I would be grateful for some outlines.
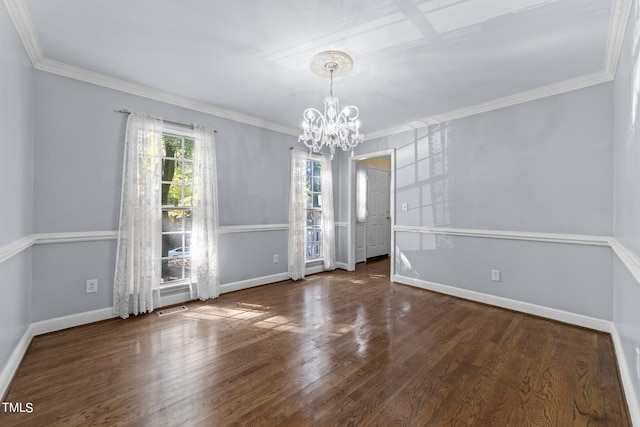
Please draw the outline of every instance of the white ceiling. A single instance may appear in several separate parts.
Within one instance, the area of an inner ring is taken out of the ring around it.
[[[307,64],[313,55],[324,50],[343,50],[354,59],[353,72],[335,82],[334,91],[343,105],[354,104],[360,108],[363,133],[378,136],[439,120],[479,112],[612,79],[632,0],[224,0],[4,0],[36,68],[295,134],[301,122],[302,111],[309,106],[321,107],[330,83],[312,74]]]

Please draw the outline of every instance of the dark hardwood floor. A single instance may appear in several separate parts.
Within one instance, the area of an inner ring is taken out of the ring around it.
[[[359,265],[356,272],[338,271],[311,276],[302,282],[284,282],[226,294],[213,301],[188,303],[189,310],[160,318],[156,313],[123,320],[114,319],[35,337],[3,401],[32,403],[32,413],[6,413],[0,409],[0,426],[82,426],[89,425],[192,426],[350,426],[374,425],[451,426],[631,426],[609,335],[392,283],[388,279],[388,260]]]

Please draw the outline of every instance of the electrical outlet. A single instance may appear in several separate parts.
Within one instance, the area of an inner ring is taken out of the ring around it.
[[[98,283],[97,279],[88,279],[90,280],[86,280],[86,293],[96,293],[98,289]]]
[[[278,254],[274,254],[273,257],[273,262],[274,264],[279,262],[279,256]]]
[[[493,281],[500,282],[501,280],[501,274],[500,270],[496,270],[494,269],[492,270],[491,271],[491,280]]]
[[[408,203],[404,202],[403,204],[402,202],[402,211],[408,211]]]

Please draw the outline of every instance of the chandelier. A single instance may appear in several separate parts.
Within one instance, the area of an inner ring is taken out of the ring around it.
[[[312,59],[310,64],[312,71],[317,75],[330,78],[330,94],[324,100],[324,114],[315,108],[307,108],[303,114],[303,132],[299,137],[299,142],[303,142],[310,152],[319,153],[325,146],[329,147],[330,159],[333,160],[336,148],[340,148],[344,151],[350,150],[353,157],[353,150],[359,143],[363,142],[364,136],[359,133],[360,122],[358,121],[359,109],[355,106],[347,106],[340,110],[339,101],[333,94],[333,79],[346,74],[351,70],[353,63],[352,58],[345,53],[337,51],[327,51],[316,54]]]

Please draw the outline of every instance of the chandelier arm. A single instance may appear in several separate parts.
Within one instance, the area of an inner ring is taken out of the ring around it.
[[[304,111],[303,118],[304,116],[303,125],[303,133],[299,137],[299,141],[304,143],[306,147],[315,152],[319,152],[321,148],[321,144],[319,144],[323,136],[325,125],[325,119],[318,109],[312,108],[308,108]]]
[[[347,119],[352,121],[356,120],[359,116],[359,108],[353,105],[349,105],[349,106],[344,107],[340,113],[340,116],[344,116]],[[351,114],[353,112],[356,114]]]

